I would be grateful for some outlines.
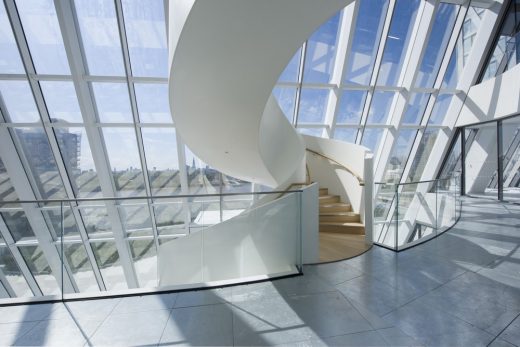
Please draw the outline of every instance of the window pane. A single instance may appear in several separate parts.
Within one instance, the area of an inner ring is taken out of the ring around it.
[[[24,74],[25,72],[19,53],[18,49],[12,30],[3,2],[0,6],[0,52],[3,52],[0,56],[0,73],[11,73]]]
[[[306,54],[303,78],[304,82],[319,83],[327,83],[330,81],[332,74],[335,60],[336,50],[336,41],[338,33],[339,24],[341,16],[341,12],[339,12],[323,25],[308,39],[307,43]]]
[[[113,123],[133,123],[133,119],[129,97],[128,86],[124,83],[92,83],[99,118],[100,122]]]
[[[44,295],[55,295],[60,293],[60,288],[55,277],[54,277],[48,262],[39,246],[24,246],[19,248],[20,252]],[[58,278],[62,275],[60,274],[56,274]]]
[[[15,292],[17,297],[29,297],[33,296],[33,295],[20,269],[18,264],[15,259],[12,255],[8,247],[4,246],[0,246],[0,268],[5,276],[7,280]]]
[[[404,115],[403,120],[403,124],[410,124],[417,125],[420,123],[426,108],[430,95],[429,93],[412,93],[408,102],[407,108]]]
[[[72,82],[67,82],[41,81],[40,84],[45,100],[46,105],[50,116],[53,122],[59,121],[63,121],[75,123],[82,123],[83,121],[76,93],[74,86]]]
[[[450,62],[444,77],[441,88],[456,88],[459,79],[470,53],[477,33],[480,26],[481,20],[477,12],[475,7],[470,6],[467,13],[462,29],[460,33],[454,50],[450,59]]]
[[[382,59],[377,81],[377,85],[384,85],[388,86],[397,85],[399,77],[402,68],[406,50],[409,44],[412,34],[420,3],[420,0],[397,0],[393,13],[392,19]]]
[[[48,221],[49,227],[54,230],[54,234],[57,239],[61,238],[62,230],[62,224],[61,226],[62,218],[62,213],[61,208],[59,204],[52,204],[52,207],[50,206],[44,209],[43,212],[44,215]],[[67,239],[79,239],[80,237],[79,231],[76,222],[75,218],[70,207],[71,206],[63,206],[63,219],[64,237]]]
[[[420,181],[425,167],[428,161],[429,157],[438,135],[440,131],[439,129],[426,129],[422,137],[411,167],[408,176],[408,181],[414,182],[416,181]],[[433,178],[434,177],[429,177],[425,179]]]
[[[130,248],[135,267],[136,273],[139,283],[139,288],[144,288],[157,287],[158,284],[157,279],[157,254],[155,244],[153,239],[147,239],[145,240],[130,240],[129,243]]]
[[[185,232],[184,226],[185,222],[184,204],[182,200],[172,200],[172,201],[161,199],[160,201],[155,203],[154,208],[156,223],[159,235],[167,235],[184,234]]]
[[[395,93],[394,92],[380,91],[376,91],[373,96],[370,107],[366,124],[385,124],[389,118],[390,110]]]
[[[106,242],[95,242],[91,243],[93,251],[105,285],[107,290],[116,290],[127,289],[127,285],[123,270],[115,243],[115,242],[108,241]]]
[[[307,123],[322,123],[324,122],[327,103],[329,93],[329,89],[309,89],[305,88],[301,90],[300,100],[300,104],[298,120],[298,124]]]
[[[39,113],[36,106],[31,89],[27,81],[0,81],[0,92],[7,111],[4,115],[7,119],[5,120],[15,123],[28,123],[37,122],[40,120]]]
[[[359,124],[360,122],[367,93],[366,91],[356,91],[350,90],[348,91],[343,91],[339,105],[339,109],[337,112],[337,124]]]
[[[108,157],[118,196],[128,196],[145,195],[144,181],[134,128],[103,128],[103,133]]]
[[[124,231],[130,236],[153,236],[151,221],[149,210],[147,204],[137,204],[135,205],[124,205],[118,206],[123,223]]]
[[[63,159],[74,190],[77,197],[83,198],[92,197],[101,197],[102,195],[99,181],[85,128],[55,128],[55,132],[61,154]]]
[[[171,128],[141,128],[142,133],[149,179],[152,192],[153,195],[167,195],[180,194],[181,190],[176,135],[175,129]]]
[[[351,83],[363,85],[368,85],[370,81],[375,60],[388,7],[388,0],[373,0],[369,1],[361,1],[359,7],[351,50],[350,54],[347,58],[347,63],[345,77],[345,83]]]
[[[512,1],[507,13],[506,18],[500,29],[500,34],[493,50],[493,53],[489,61],[484,75],[482,81],[502,73],[513,66],[516,65],[520,58],[520,54],[517,53],[520,51],[520,19],[518,14],[519,10],[518,2]]]
[[[86,231],[89,237],[90,238],[111,237],[113,232],[107,211],[105,207],[98,206],[100,207],[82,207],[80,211]]]
[[[273,90],[273,94],[277,100],[284,114],[288,120],[292,123],[295,105],[296,93],[296,88],[276,87]]]
[[[21,151],[27,160],[29,165],[29,171],[32,175],[35,181],[38,190],[44,199],[57,199],[66,197],[61,178],[51,149],[45,131],[41,128],[14,128],[14,133],[21,144]]]
[[[370,149],[373,152],[377,152],[379,147],[380,142],[383,132],[386,129],[376,128],[366,128],[363,133],[362,141],[361,144],[366,147]]]
[[[65,243],[63,246],[66,260],[72,272],[74,278],[80,293],[91,292],[97,292],[100,290],[93,272],[92,265],[88,259],[85,247],[82,243]],[[61,252],[61,246],[58,244],[57,250]]]
[[[145,84],[137,83],[134,84],[140,122],[145,123],[174,123],[170,114],[168,84]]]
[[[168,52],[166,40],[166,28],[164,12],[164,4],[163,0],[122,0],[124,19],[132,69],[132,74],[135,76],[168,77]]]
[[[417,77],[415,84],[416,87],[423,88],[431,88],[434,84],[450,38],[453,32],[453,29],[458,11],[458,6],[446,3],[440,3],[433,25],[432,29]]]
[[[292,58],[280,76],[278,82],[297,82],[299,70],[301,55],[301,48],[299,48],[295,55]]]
[[[31,1],[17,0],[16,4],[23,26],[24,33],[31,52],[31,56],[35,66],[36,70],[39,74],[49,74],[70,75],[70,71],[61,33],[56,14],[53,1],[49,0]]]
[[[185,150],[186,166],[188,178],[189,194],[214,194],[219,192],[220,182],[219,172],[210,167],[199,158],[185,145]]]
[[[15,242],[22,241],[36,240],[33,230],[27,219],[24,211],[20,210],[16,211],[6,211],[1,213],[5,223],[7,226]]]
[[[6,170],[3,162],[0,157],[0,202],[3,201],[13,201],[18,200],[18,197],[12,185],[8,174]],[[1,207],[1,202],[0,205]]]
[[[355,143],[356,137],[358,132],[358,128],[336,128],[336,129],[334,133],[334,139],[341,140],[346,142]]]
[[[125,74],[120,38],[114,1],[110,0],[75,0],[74,2],[84,50],[90,75],[97,75],[120,76]]]
[[[451,176],[455,172],[461,172],[461,137],[459,132],[453,146],[447,156],[443,167],[439,177],[443,178]]]
[[[385,172],[383,180],[384,182],[397,183],[399,182],[409,156],[410,152],[412,146],[416,136],[417,130],[413,129],[406,129],[400,131],[393,149],[388,163]]]
[[[440,94],[437,98],[429,120],[428,124],[441,125],[444,120],[453,96],[452,94]]]

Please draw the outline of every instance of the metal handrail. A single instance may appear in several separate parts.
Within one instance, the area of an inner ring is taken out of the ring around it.
[[[322,157],[328,160],[333,162],[349,173],[357,179],[360,186],[364,186],[365,184],[363,178],[358,175],[344,165],[329,157],[321,153],[315,151],[308,148],[306,148],[306,151]]]
[[[157,196],[122,197],[93,198],[57,199],[49,199],[45,200],[41,199],[33,200],[16,200],[8,201],[0,200],[0,204],[12,204],[35,203],[50,203],[73,202],[96,202],[111,201],[134,200],[145,200],[168,199],[194,198],[205,197],[239,196],[258,195],[278,194],[283,193],[285,194],[290,193],[302,193],[304,190],[290,190],[286,191],[280,191],[258,192],[236,193],[203,194],[187,194],[179,195]]]
[[[390,183],[392,182],[374,182],[375,185],[386,185],[390,186],[405,185],[417,184],[426,183],[430,183],[444,180],[448,180],[454,178],[458,175],[454,175],[449,177],[440,178],[429,180],[420,181],[408,182]]]

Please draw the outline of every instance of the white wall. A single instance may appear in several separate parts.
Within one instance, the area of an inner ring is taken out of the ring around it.
[[[477,85],[471,87],[468,93],[456,124],[456,126],[461,126],[501,118],[520,113],[520,64],[502,74]]]
[[[373,206],[372,208],[373,193],[372,189],[373,183],[373,155],[367,148],[354,144],[336,140],[327,139],[304,135],[303,137],[307,148],[334,160],[347,168],[364,181],[364,186],[362,186],[356,177],[338,165],[325,158],[309,152],[307,152],[307,163],[311,180],[315,182],[319,182],[322,188],[329,188],[329,194],[340,196],[343,202],[350,203],[354,212],[359,213],[362,221],[365,225],[365,229],[368,242],[372,242]]]

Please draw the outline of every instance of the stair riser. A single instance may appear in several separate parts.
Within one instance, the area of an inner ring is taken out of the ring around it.
[[[352,210],[350,206],[320,206],[319,208],[319,212],[322,213],[345,212],[351,212]]]
[[[319,196],[329,195],[328,192],[328,188],[320,188],[319,191]]]
[[[319,228],[320,232],[328,232],[343,233],[347,234],[360,235],[365,234],[365,228],[362,226],[349,226],[327,225],[322,225],[320,224]]]
[[[328,215],[321,216],[320,214],[319,221],[322,222],[332,222],[341,223],[356,222],[360,222],[360,216],[358,215],[351,216],[339,215],[334,215],[326,216]]]
[[[340,202],[340,197],[338,196],[334,196],[332,197],[323,197],[319,198],[319,203],[321,204],[338,203]]]

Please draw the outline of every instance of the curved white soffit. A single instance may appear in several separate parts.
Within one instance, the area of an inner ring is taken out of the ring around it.
[[[354,0],[173,0],[169,6],[170,88],[170,105],[178,133],[191,150],[208,164],[225,173],[242,179],[275,187],[289,178],[301,164],[304,153],[302,140],[283,115],[277,103],[270,99],[272,90],[279,76],[298,48],[319,26]]]

